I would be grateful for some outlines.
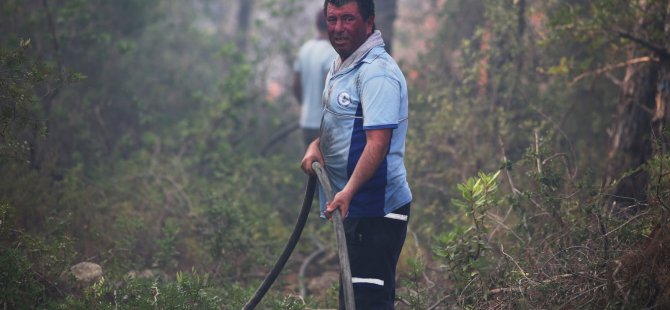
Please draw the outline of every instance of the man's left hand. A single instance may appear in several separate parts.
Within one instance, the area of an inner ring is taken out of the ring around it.
[[[332,214],[335,210],[339,209],[341,213],[343,219],[346,217],[353,194],[352,194],[345,190],[344,190],[337,193],[334,197],[332,202],[327,203],[327,207],[325,213],[325,215],[329,220],[332,219]]]

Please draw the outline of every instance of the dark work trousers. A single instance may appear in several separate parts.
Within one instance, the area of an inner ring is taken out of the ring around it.
[[[356,308],[358,310],[394,309],[396,281],[396,267],[406,236],[410,210],[410,203],[383,217],[371,218],[345,218],[344,226],[351,269]],[[340,309],[344,309],[344,296],[341,284],[340,287]]]

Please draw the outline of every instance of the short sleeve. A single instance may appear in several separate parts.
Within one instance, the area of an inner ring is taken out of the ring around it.
[[[302,65],[301,65],[304,60],[305,55],[309,41],[305,43],[300,47],[298,52],[296,58],[293,63],[293,68],[294,72],[301,72],[302,70]]]
[[[361,102],[363,110],[363,126],[366,130],[371,129],[398,128],[399,115],[401,100],[401,94],[400,83],[396,80],[389,76],[380,75],[367,80],[362,86]]]

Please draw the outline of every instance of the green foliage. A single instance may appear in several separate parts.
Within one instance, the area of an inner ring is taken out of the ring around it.
[[[670,213],[670,180],[668,172],[670,168],[670,155],[662,154],[655,157],[648,161],[644,169],[650,173],[649,177],[651,181],[648,191],[648,195],[653,204],[661,208],[662,212],[667,214]]]
[[[295,119],[288,93],[271,102],[265,98],[265,82],[278,78],[273,61],[289,63],[303,35],[284,26],[297,19],[305,1],[260,1],[256,7],[272,19],[256,21],[251,47],[241,52],[232,43],[235,30],[223,29],[230,5],[211,1],[67,1],[10,0],[0,3],[0,79],[0,302],[8,308],[121,309],[189,308],[240,309],[264,272],[278,255],[296,214],[305,176],[296,168],[302,146],[297,138],[276,145],[271,156],[258,155],[269,134]],[[658,279],[637,270],[632,261],[642,261],[662,276],[665,264],[635,255],[668,219],[670,158],[661,154],[623,176],[648,174],[647,201],[637,201],[625,210],[614,205],[602,180],[611,116],[621,92],[615,83],[624,69],[598,70],[648,54],[620,35],[619,30],[656,43],[666,40],[661,30],[666,4],[660,1],[473,1],[457,0],[444,3],[438,33],[418,62],[403,68],[421,73],[411,80],[411,119],[406,162],[414,195],[411,232],[416,234],[416,248],[409,249],[399,291],[401,302],[416,310],[438,305],[466,308],[645,308]],[[296,309],[337,306],[337,285],[333,285],[319,301],[300,299],[285,291],[271,292],[264,302],[265,308]],[[83,260],[101,263],[106,277],[93,285],[72,284],[63,278],[70,265]],[[319,224],[311,233],[330,237],[330,227]],[[433,257],[419,256],[422,247],[434,249]],[[311,248],[302,245],[298,258]]]
[[[32,309],[51,305],[54,299],[64,297],[64,293],[59,286],[61,279],[61,272],[67,269],[72,263],[76,254],[72,239],[65,235],[58,233],[43,237],[30,235],[20,231],[17,225],[14,210],[9,204],[4,203],[0,205],[0,279],[0,299],[5,307],[16,309]]]
[[[272,226],[257,220],[267,216],[256,212],[264,212],[256,207],[251,203],[232,202],[221,199],[212,201],[212,205],[205,210],[206,225],[202,226],[203,240],[210,250],[212,258],[218,262],[227,262],[221,265],[223,274],[238,274],[262,263],[269,264],[270,262],[266,260],[272,253],[271,249],[275,249],[274,253],[279,253],[279,248],[264,240],[266,236],[272,236]]]
[[[30,270],[30,262],[24,254],[17,250],[3,247],[3,251],[0,255],[0,277],[4,280],[0,284],[0,299],[6,305],[12,308],[21,309],[28,309],[35,305],[41,304],[38,296],[43,296],[44,288],[39,281]]]
[[[496,195],[498,186],[497,182],[500,171],[493,174],[480,173],[477,178],[470,178],[464,183],[458,185],[462,199],[453,199],[452,204],[460,209],[463,213],[468,215],[470,220],[469,226],[459,226],[458,222],[454,223],[455,229],[448,233],[438,236],[434,252],[437,256],[445,258],[447,263],[447,267],[455,278],[462,284],[468,279],[478,278],[489,281],[487,256],[487,252],[490,251],[487,215],[491,209],[499,204],[499,199]]]
[[[277,17],[282,16],[289,17],[298,13],[302,11],[304,5],[298,0],[288,0],[284,1],[270,0],[264,0],[260,3],[274,16]]]
[[[7,159],[7,158],[24,162],[29,160],[30,147],[28,140],[33,141],[32,134],[44,136],[46,132],[46,121],[37,100],[38,96],[37,88],[42,85],[52,76],[54,68],[42,62],[32,60],[27,54],[31,46],[31,39],[21,39],[17,46],[8,47],[0,46],[0,158]]]
[[[151,270],[157,274],[172,274],[194,267],[214,274],[205,282],[232,288],[215,293],[235,302],[230,307],[238,310],[250,294],[234,282],[246,282],[247,274],[275,258],[288,232],[284,222],[293,219],[302,182],[301,172],[286,164],[296,159],[282,154],[260,159],[258,153],[264,137],[286,118],[294,117],[280,105],[269,105],[259,87],[254,56],[241,53],[216,34],[201,30],[194,22],[203,16],[189,3],[126,1],[107,2],[71,0],[52,4],[40,1],[2,2],[0,25],[10,33],[0,42],[2,114],[1,156],[13,156],[25,163],[1,161],[0,198],[12,206],[5,209],[22,229],[21,242],[45,254],[56,251],[42,236],[78,236],[68,244],[72,256],[46,255],[40,260],[22,251],[7,254],[8,266],[28,265],[48,273],[48,282],[68,268],[73,256],[97,261],[104,267],[106,280],[92,287],[80,299],[76,292],[63,289],[63,295],[71,295],[67,303],[81,308],[110,307],[127,302],[128,307],[152,307],[151,284],[164,296],[176,296],[163,301],[167,308],[182,307],[190,302],[227,309],[221,302],[198,295],[217,289],[201,283],[187,289],[188,276],[174,283],[165,275],[156,284],[130,280],[124,289],[117,290],[117,284],[126,281],[125,276]],[[13,278],[34,279],[33,270],[18,269]],[[289,306],[297,302],[277,297],[278,304]],[[282,147],[300,149],[299,139]],[[61,299],[49,289],[46,295],[50,301]],[[33,298],[38,294],[26,287],[25,292]],[[18,37],[19,33],[28,35],[29,39]],[[81,73],[69,73],[72,67]]]
[[[266,305],[271,309],[282,309],[299,310],[303,310],[308,309],[305,304],[305,302],[298,297],[294,296],[287,296],[281,299],[273,299]]]
[[[621,288],[633,285],[615,277],[609,266],[624,263],[630,247],[645,240],[659,220],[660,203],[639,207],[647,210],[637,215],[627,215],[625,210],[601,208],[606,199],[604,191],[588,186],[574,184],[556,171],[562,169],[561,165],[541,165],[541,175],[555,175],[555,181],[547,182],[545,177],[535,177],[536,159],[530,158],[515,165],[517,172],[509,178],[524,175],[517,170],[525,170],[531,181],[523,183],[526,188],[501,197],[495,186],[486,187],[495,183],[495,175],[482,174],[458,185],[462,198],[453,202],[469,219],[469,225],[460,225],[455,220],[454,229],[437,237],[434,252],[442,261],[456,289],[455,305],[477,308],[496,303],[525,308],[558,308],[590,305],[600,307],[622,306],[631,307],[641,306],[638,300],[626,299],[622,291],[610,291],[606,288],[612,276]],[[657,188],[658,182],[652,182],[651,188]],[[575,191],[568,195],[564,194],[566,190]],[[659,167],[652,165],[650,172]],[[639,290],[636,294],[648,294]],[[627,269],[626,263],[621,268]]]
[[[161,230],[162,231],[161,236],[156,242],[157,249],[154,258],[153,266],[176,266],[175,257],[180,253],[176,247],[179,234],[179,227],[174,219],[168,219]]]
[[[128,279],[120,286],[114,285],[103,278],[86,289],[81,298],[69,298],[58,308],[63,309],[161,309],[236,309],[242,306],[238,300],[232,299],[225,302],[211,289],[206,275],[201,275],[193,271],[188,273],[177,273],[175,280],[168,282],[152,279]]]
[[[455,288],[455,295],[431,300],[463,308],[571,308],[642,307],[638,302],[620,295],[624,291],[649,297],[649,287],[638,291],[614,271],[654,227],[663,221],[662,212],[668,185],[658,172],[667,164],[660,156],[648,162],[648,170],[634,169],[623,176],[650,174],[649,201],[637,201],[627,210],[612,203],[610,184],[603,185],[612,116],[622,93],[617,83],[624,74],[622,67],[610,67],[646,54],[619,33],[633,33],[662,45],[658,35],[664,18],[649,10],[662,11],[667,2],[626,2],[602,0],[593,2],[451,1],[445,5],[439,40],[435,40],[416,68],[421,74],[412,83],[412,129],[408,141],[409,173],[415,199],[414,219],[420,216],[419,235],[428,238],[445,273],[435,292]],[[501,161],[505,185],[483,196],[485,179],[468,177],[500,166]],[[468,23],[458,22],[467,16]]]
[[[404,300],[411,309],[425,309],[428,307],[427,302],[429,299],[423,296],[428,292],[428,288],[423,287],[423,277],[426,271],[426,266],[424,260],[420,257],[414,257],[409,260],[410,269],[407,278],[403,278],[401,282],[404,293],[399,294],[400,299]]]
[[[321,304],[326,308],[332,308],[339,307],[339,283],[332,283],[326,290],[324,298],[324,300]]]

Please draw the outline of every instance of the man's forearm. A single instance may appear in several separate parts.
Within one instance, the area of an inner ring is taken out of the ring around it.
[[[372,137],[372,139],[369,139],[357,164],[349,180],[343,189],[343,191],[347,191],[351,193],[352,196],[372,177],[385,157],[390,143],[390,129],[377,136]]]
[[[318,162],[322,165],[324,165],[323,157],[320,151],[319,144],[320,138],[317,138],[310,143],[303,158],[301,162],[301,167],[303,171],[309,175],[313,175],[314,173],[312,166],[312,162]]]
[[[320,150],[320,137],[318,137],[314,139],[310,144],[310,145],[314,145],[316,147]]]

